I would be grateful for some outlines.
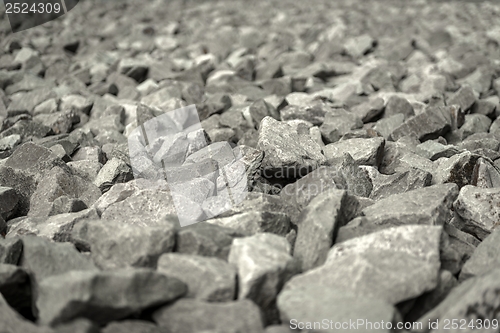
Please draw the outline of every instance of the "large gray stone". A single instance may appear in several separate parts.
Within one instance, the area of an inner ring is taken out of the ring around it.
[[[143,309],[153,306],[158,306],[174,300],[184,295],[187,289],[184,283],[175,278],[164,275],[148,269],[124,269],[106,272],[73,271],[44,279],[40,284],[39,295],[36,301],[36,305],[39,311],[39,321],[44,324],[54,325],[66,322],[75,318],[80,317],[91,319],[97,323],[104,324],[126,317]]]
[[[373,138],[369,139],[357,138],[352,138],[354,139],[341,140],[331,144],[326,145],[324,150],[327,163],[330,165],[335,165],[340,163],[343,159],[343,153],[349,153],[358,165],[370,165],[378,168],[381,162],[385,144],[385,139],[381,138]]]
[[[283,290],[304,289],[312,285],[349,291],[360,297],[372,297],[394,304],[414,298],[435,288],[437,284],[440,265],[440,242],[442,227],[436,226],[430,226],[409,225],[386,229],[361,237],[356,238],[333,246],[324,265],[292,278],[285,286]]]
[[[387,324],[395,326],[401,318],[397,310],[390,304],[382,300],[368,297],[359,297],[348,291],[341,289],[311,285],[301,289],[291,289],[285,290],[279,294],[277,302],[282,321],[294,331],[298,329],[314,332],[348,332],[360,330],[366,332],[370,331],[369,323],[379,323],[383,321],[386,325],[381,329],[377,329],[377,332],[393,332],[387,328]],[[353,327],[350,323],[355,323]]]
[[[162,254],[158,261],[157,271],[176,278],[187,284],[188,291],[185,297],[197,299],[210,302],[220,302],[231,301],[235,299],[236,283],[236,269],[225,261],[221,259],[186,254],[174,253]]]
[[[333,143],[337,141],[344,135],[352,131],[353,130],[362,128],[363,122],[360,117],[353,113],[342,109],[334,109],[329,112],[325,114],[324,120],[320,127],[321,134],[326,143]]]
[[[230,302],[218,303],[212,303],[196,300],[182,299],[172,305],[163,307],[152,315],[154,320],[160,327],[166,327],[171,333],[196,333],[204,331],[213,332],[236,333],[242,332],[251,333],[261,333],[263,329],[263,324],[261,314],[259,309],[251,300],[242,300]]]
[[[451,115],[451,110],[454,106],[448,107],[428,107],[425,111],[414,116],[408,119],[400,126],[393,131],[391,135],[392,139],[396,141],[400,138],[407,135],[413,135],[423,142],[423,141],[436,138],[444,134],[450,130],[452,122]]]
[[[176,232],[178,228],[173,221],[164,218],[155,225],[145,227],[133,224],[127,224],[117,220],[108,220],[104,219],[85,222],[79,228],[77,234],[72,237],[78,237],[77,241],[88,243],[91,251],[91,256],[96,264],[103,269],[112,269],[121,268],[129,266],[140,267],[156,267],[158,258],[164,253],[170,252],[174,249]]]

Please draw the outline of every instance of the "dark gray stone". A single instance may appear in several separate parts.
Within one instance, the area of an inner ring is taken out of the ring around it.
[[[451,129],[452,122],[451,113],[454,106],[448,107],[428,107],[425,111],[414,116],[408,119],[400,126],[393,131],[391,135],[393,140],[397,140],[402,137],[408,135],[413,135],[420,140],[423,141],[436,138],[443,135]]]

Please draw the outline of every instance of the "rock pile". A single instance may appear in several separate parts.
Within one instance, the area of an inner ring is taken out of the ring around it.
[[[311,332],[348,332],[345,323],[384,324],[377,332],[498,332],[500,316],[500,5],[491,2],[319,0],[307,1],[222,1],[112,1],[86,0],[61,18],[13,35],[3,7],[0,16],[0,332],[5,333],[216,333],[285,333],[304,328]],[[170,111],[197,109],[196,120]],[[356,326],[361,331],[374,331],[366,326]],[[187,220],[200,222],[185,226]]]

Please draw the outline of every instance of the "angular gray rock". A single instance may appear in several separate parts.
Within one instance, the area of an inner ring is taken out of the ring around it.
[[[434,162],[435,168],[432,181],[433,184],[452,183],[457,184],[461,188],[467,185],[471,185],[474,181],[474,168],[480,156],[466,151],[465,151],[448,158],[441,158]]]
[[[468,86],[464,86],[461,88],[446,100],[447,105],[457,105],[465,112],[469,111],[476,101],[476,98],[474,92],[472,88]]]
[[[238,276],[238,300],[250,299],[260,306],[264,313],[267,322],[272,322],[276,320],[275,300],[283,285],[287,281],[294,275],[300,271],[299,264],[296,259],[290,255],[291,247],[287,240],[283,237],[267,233],[261,233],[250,237],[238,238],[234,240],[228,258],[228,262],[232,264],[237,268]]]
[[[336,142],[344,135],[348,133],[353,130],[362,128],[364,122],[357,115],[351,112],[347,111],[343,109],[333,109],[325,114],[324,120],[320,127],[321,134],[326,143],[332,143]]]
[[[90,318],[98,324],[105,324],[128,316],[148,307],[157,306],[173,301],[186,293],[187,289],[184,283],[175,278],[164,275],[148,269],[122,269],[107,272],[85,271],[73,271],[44,279],[40,284],[39,295],[36,301],[36,305],[39,311],[39,321],[43,324],[54,325],[66,322],[79,317]]]
[[[425,111],[414,116],[408,119],[400,126],[393,131],[391,135],[392,139],[396,141],[400,138],[407,135],[413,135],[422,142],[429,139],[433,139],[443,135],[451,129],[452,121],[451,115],[454,106],[448,107],[428,107]]]
[[[386,229],[361,237],[356,238],[333,246],[324,265],[292,278],[282,290],[290,290],[303,289],[312,285],[349,291],[360,297],[371,297],[385,301],[391,304],[396,304],[402,301],[411,299],[435,288],[437,284],[440,265],[439,252],[442,227],[438,226],[429,226],[409,225]]]
[[[285,290],[279,294],[277,303],[283,323],[294,331],[300,328],[310,331],[321,332],[349,332],[353,330],[370,330],[368,322],[385,323],[384,327],[376,331],[383,332],[392,332],[387,326],[396,324],[401,318],[399,313],[391,304],[379,299],[368,297],[361,297],[343,289],[312,285],[297,289]],[[353,327],[348,323],[356,323]]]
[[[57,166],[67,170],[65,163],[53,154],[51,150],[33,143],[27,142],[16,149],[14,153],[9,157],[3,166],[0,166],[0,185],[13,188],[19,196],[18,209],[18,214],[22,215],[26,215],[30,207],[30,197],[35,191],[37,185],[45,172]]]
[[[304,169],[315,169],[325,163],[325,158],[322,153],[321,147],[311,139],[309,135],[304,135],[294,132],[293,128],[270,117],[265,117],[262,121],[259,128],[259,138],[257,148],[264,151],[263,169],[281,169],[294,168],[299,170]]]
[[[389,98],[389,99],[385,108],[384,115],[385,118],[388,118],[398,114],[403,114],[403,120],[409,119],[411,117],[415,115],[414,109],[407,99],[397,96],[393,96]]]
[[[217,258],[212,258],[187,254],[173,253],[168,253],[160,256],[156,271],[174,277],[187,284],[188,291],[185,297],[190,298],[194,298],[209,302],[223,302],[235,300],[236,282],[236,269],[224,260]]]
[[[165,215],[176,214],[176,209],[170,193],[164,190],[164,184],[159,187],[141,188],[129,196],[107,207],[100,217],[105,220],[117,220],[122,221],[127,224],[133,224],[143,226],[155,226]]]
[[[431,184],[432,175],[430,173],[414,168],[407,171],[397,172],[391,175],[386,175],[379,173],[374,167],[363,167],[363,169],[367,170],[371,180],[373,187],[369,197],[372,199],[377,200],[383,199],[391,195],[403,193],[428,186]]]
[[[103,193],[107,191],[113,184],[117,183],[126,182],[132,179],[133,177],[131,168],[125,162],[120,159],[116,158],[112,158],[110,161],[109,159],[100,170],[97,176],[94,181],[94,183]]]
[[[138,267],[156,267],[158,258],[164,253],[170,252],[174,249],[176,232],[178,228],[173,221],[164,218],[155,225],[150,225],[147,228],[133,224],[126,224],[119,220],[106,220],[106,219],[86,221],[76,229],[72,236],[77,243],[89,244],[91,252],[91,256],[95,263],[101,268],[110,270],[129,266]]]
[[[153,314],[154,321],[161,327],[165,327],[172,333],[194,333],[208,331],[230,333],[246,332],[247,333],[261,333],[263,329],[263,323],[260,310],[251,300],[242,300],[230,302],[218,303],[213,303],[197,300],[181,299],[172,305],[163,307]]]
[[[486,189],[468,185],[461,189],[457,199],[453,205],[455,211],[463,220],[465,224],[462,230],[471,234],[482,240],[486,238],[497,226],[500,218],[500,188]]]
[[[294,247],[293,255],[299,262],[303,271],[322,265],[326,259],[328,252],[333,244],[339,227],[347,223],[353,216],[353,212],[357,211],[358,201],[347,195],[347,191],[332,189],[321,193],[309,202],[300,215],[298,223],[297,236]]]
[[[343,159],[343,153],[349,153],[357,164],[362,165],[370,165],[378,168],[381,162],[385,144],[385,140],[381,138],[364,139],[360,138],[352,138],[354,139],[341,140],[331,144],[326,145],[324,149],[327,165],[335,165],[340,163]]]
[[[34,275],[35,281],[41,281],[49,277],[75,270],[90,271],[97,271],[97,269],[90,259],[77,251],[73,245],[69,243],[54,243],[40,237],[28,236],[22,237],[23,247],[22,255],[19,262],[19,266]]]
[[[55,167],[46,173],[40,179],[36,189],[31,197],[30,204],[30,209],[27,216],[37,216],[37,217],[54,215],[58,213],[58,209],[56,199],[66,196],[69,199],[78,199],[85,204],[86,208],[91,206],[99,198],[101,194],[98,188],[93,184],[77,176],[73,176],[61,168]]]

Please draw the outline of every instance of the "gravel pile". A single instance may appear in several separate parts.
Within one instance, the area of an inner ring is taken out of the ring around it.
[[[60,19],[13,35],[2,7],[0,19],[0,333],[234,333],[337,332],[356,331],[351,322],[362,332],[498,332],[500,323],[500,179],[500,5],[488,2],[319,0],[307,1],[115,1],[85,0]],[[210,197],[227,187],[245,194],[230,208]],[[144,143],[137,135],[146,124],[154,124],[156,136]],[[191,110],[197,109],[197,119],[168,112],[179,109]],[[214,165],[227,171],[201,177]],[[162,181],[161,168],[172,171],[168,182]],[[170,132],[173,128],[190,130],[188,134]],[[184,220],[205,221],[185,226]]]

